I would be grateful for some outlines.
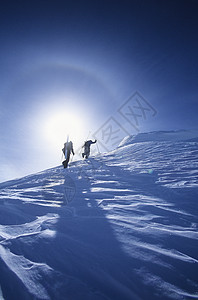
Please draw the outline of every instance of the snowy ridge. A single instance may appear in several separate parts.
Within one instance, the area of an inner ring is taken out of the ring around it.
[[[198,255],[197,251],[198,245],[198,143],[192,133],[185,131],[184,135],[171,132],[165,134],[166,140],[162,132],[141,135],[134,138],[125,139],[117,149],[103,156],[98,155],[86,161],[78,161],[71,164],[69,169],[65,170],[61,167],[50,169],[21,179],[0,184],[0,293],[5,300],[20,299],[88,299],[92,300],[109,299],[198,299]]]
[[[120,145],[121,146],[133,143],[148,142],[164,142],[169,141],[167,142],[173,141],[171,142],[182,141],[198,141],[198,130],[180,130],[176,131],[157,131],[146,133],[141,133],[131,136],[124,138]]]

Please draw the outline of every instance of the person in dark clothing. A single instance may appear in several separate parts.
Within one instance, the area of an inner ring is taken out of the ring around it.
[[[71,151],[73,155],[75,154],[73,148],[73,143],[71,141],[69,142],[64,143],[64,148],[62,150],[64,154],[65,158],[65,159],[62,163],[65,169],[66,168],[67,168],[69,162]]]
[[[85,142],[83,146],[84,148],[84,152],[82,153],[82,157],[87,159],[89,157],[90,153],[90,148],[91,144],[95,144],[97,141],[98,140],[92,141],[93,140],[89,140]]]

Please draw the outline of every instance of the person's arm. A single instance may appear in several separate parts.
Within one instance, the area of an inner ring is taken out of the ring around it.
[[[73,143],[71,143],[71,150],[73,154],[74,155],[75,155],[73,147]]]
[[[88,142],[91,144],[89,145],[94,144],[98,141],[97,140],[93,141],[91,140]]]

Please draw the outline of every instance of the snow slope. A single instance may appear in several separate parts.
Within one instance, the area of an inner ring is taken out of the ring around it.
[[[33,175],[0,184],[0,299],[12,300],[19,299],[84,299],[88,300],[117,299],[198,299],[198,204],[198,143],[190,131],[185,137],[179,132],[157,133],[139,135],[127,139],[115,150],[102,156],[98,155],[86,161],[77,161],[71,164],[69,169],[64,170],[61,166]]]

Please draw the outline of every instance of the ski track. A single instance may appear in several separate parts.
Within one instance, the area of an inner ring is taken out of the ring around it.
[[[198,257],[197,253],[198,243],[197,201],[198,189],[198,142],[162,142],[150,141],[144,142],[124,144],[117,149],[103,156],[98,155],[86,161],[75,161],[66,171],[59,167],[13,181],[0,184],[0,265],[4,272],[4,280],[0,275],[0,293],[6,300],[19,299],[67,299],[108,299],[198,299]],[[10,289],[11,279],[15,288],[15,293]]]

